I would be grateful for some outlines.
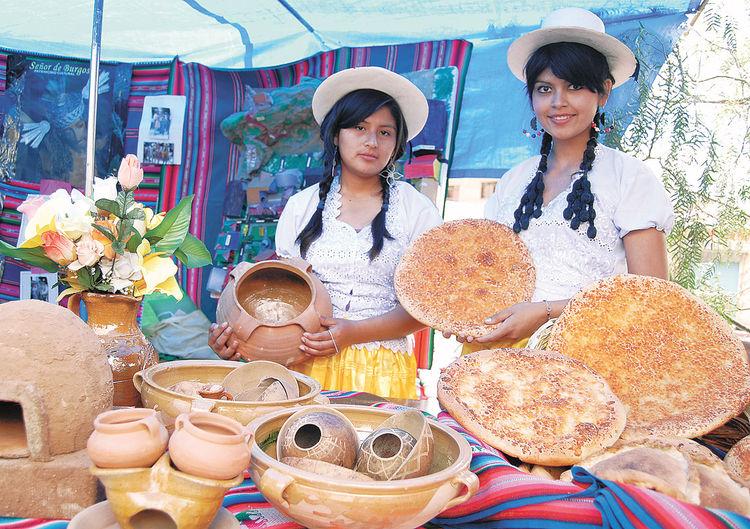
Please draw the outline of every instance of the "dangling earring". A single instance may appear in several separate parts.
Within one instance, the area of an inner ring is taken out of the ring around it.
[[[396,171],[396,167],[394,162],[391,162],[382,172],[381,170],[380,176],[385,179],[390,188],[395,185],[396,180],[401,179],[402,175]]]
[[[522,129],[522,133],[528,138],[534,139],[538,136],[542,136],[545,132],[543,128],[537,129],[538,125],[536,116],[531,118],[530,125],[531,132],[526,129]]]
[[[337,160],[338,150],[336,145],[334,148],[333,160],[331,172],[331,178],[332,180],[335,178],[336,172]]]

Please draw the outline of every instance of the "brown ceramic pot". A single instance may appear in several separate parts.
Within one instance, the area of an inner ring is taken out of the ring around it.
[[[406,460],[416,444],[416,440],[409,432],[396,428],[384,428],[375,431],[364,440],[361,446],[354,469],[377,480],[389,480],[393,478]]]
[[[341,413],[328,407],[310,406],[293,414],[279,431],[277,445],[277,459],[289,457],[313,459],[352,469],[356,460],[359,444],[356,431],[351,422]]]
[[[300,349],[301,337],[304,332],[321,332],[320,315],[332,316],[332,307],[330,298],[323,284],[312,274],[310,264],[300,259],[292,260],[264,261],[257,263],[240,263],[230,274],[229,282],[221,294],[217,309],[217,322],[229,322],[240,342],[237,351],[247,360],[267,360],[286,365],[297,363],[307,358]]]
[[[86,304],[88,316],[87,323],[99,338],[112,370],[114,387],[113,406],[141,406],[140,395],[133,383],[135,373],[158,363],[158,355],[151,344],[143,334],[138,326],[136,319],[141,300],[132,296],[87,292],[70,296],[67,307],[79,316],[80,300]]]
[[[233,478],[239,475],[248,467],[250,460],[250,452],[248,444],[248,438],[241,424],[234,420],[214,413],[202,412],[194,412],[178,416],[175,422],[175,430],[169,441],[169,452],[171,460],[180,471],[204,478],[224,480]]]
[[[166,429],[157,418],[155,410],[142,408],[127,408],[103,412],[94,419],[94,431],[88,439],[87,452],[93,463],[100,468],[124,468],[149,467],[156,462],[166,449],[169,435]]]

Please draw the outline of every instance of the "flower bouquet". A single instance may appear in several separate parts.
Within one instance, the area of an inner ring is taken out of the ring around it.
[[[95,180],[92,200],[78,191],[57,190],[49,196],[29,198],[17,208],[27,216],[28,222],[16,248],[0,240],[0,253],[46,270],[58,272],[60,283],[66,287],[58,298],[83,291],[129,295],[138,298],[158,290],[180,300],[182,293],[174,277],[177,271],[172,255],[189,268],[211,264],[211,256],[203,243],[188,232],[193,196],[184,197],[173,210],[157,214],[134,199],[134,191],[144,178],[138,159],[133,155],[127,155],[122,161],[116,177]]]

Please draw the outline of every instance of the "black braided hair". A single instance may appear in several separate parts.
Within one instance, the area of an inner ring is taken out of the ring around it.
[[[377,90],[369,89],[360,89],[347,94],[335,103],[322,122],[320,134],[323,145],[324,178],[319,185],[319,202],[315,212],[308,223],[299,234],[296,240],[300,245],[300,253],[304,259],[310,246],[322,234],[322,214],[327,196],[333,181],[336,167],[340,160],[335,142],[340,130],[356,126],[383,107],[388,107],[396,123],[396,148],[390,160],[396,160],[404,154],[408,132],[403,115],[396,101],[389,95]],[[369,251],[370,260],[375,259],[383,248],[384,238],[393,239],[386,227],[386,215],[390,202],[390,188],[385,178],[381,174],[382,198],[382,208],[371,223],[373,244]]]
[[[549,68],[555,76],[599,94],[605,93],[605,83],[607,79],[614,80],[604,55],[592,48],[583,44],[567,42],[559,42],[542,46],[531,55],[525,67],[527,96],[531,102],[536,81],[541,73]],[[588,175],[594,163],[599,125],[603,120],[597,111],[592,124],[590,134],[580,167],[580,176],[573,184],[572,190],[567,197],[568,204],[563,213],[564,218],[570,221],[570,228],[577,231],[581,224],[588,222],[587,236],[593,240],[596,236],[594,200]],[[544,184],[543,177],[547,169],[548,156],[551,150],[553,138],[546,130],[543,135],[540,151],[541,157],[535,176],[527,187],[514,214],[515,220],[513,228],[517,233],[528,228],[531,219],[540,217],[542,210]]]

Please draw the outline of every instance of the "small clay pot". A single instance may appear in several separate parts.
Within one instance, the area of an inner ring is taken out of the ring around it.
[[[198,395],[203,398],[221,400],[219,399],[229,400],[233,400],[232,395],[226,391],[222,385],[218,384],[204,384],[198,391]]]
[[[354,470],[369,476],[376,480],[387,481],[394,477],[416,445],[417,441],[410,433],[398,428],[382,428],[371,433],[363,442],[360,448]]]
[[[242,425],[233,419],[209,412],[193,412],[179,415],[175,421],[175,430],[169,442],[169,455],[175,466],[183,472],[196,476],[222,480],[231,479],[239,475],[248,467],[250,459],[249,437],[244,431]]]
[[[356,431],[350,421],[338,411],[319,406],[310,406],[293,414],[280,429],[277,440],[277,458],[293,457],[313,459],[352,469],[356,460],[358,448],[358,439]]]
[[[432,464],[434,448],[434,441],[431,428],[425,416],[419,411],[413,409],[398,412],[382,422],[376,430],[387,429],[398,429],[407,432],[417,441],[412,449],[405,457],[403,463],[390,478],[390,480],[406,479],[424,476],[429,472]]]
[[[155,463],[167,448],[168,432],[164,425],[158,420],[155,410],[142,408],[128,408],[108,411],[100,414],[94,419],[94,431],[87,441],[87,452],[93,463],[99,468],[126,468],[149,467]]]

